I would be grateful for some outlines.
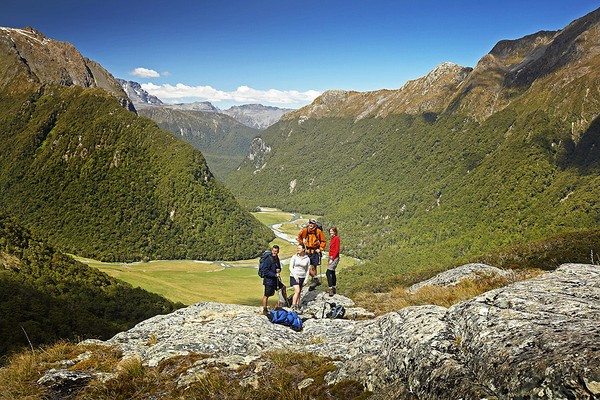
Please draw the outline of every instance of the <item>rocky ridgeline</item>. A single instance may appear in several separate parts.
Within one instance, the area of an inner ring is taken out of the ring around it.
[[[126,357],[139,357],[146,365],[154,366],[164,359],[193,352],[211,355],[197,363],[178,379],[181,386],[192,382],[208,367],[217,363],[225,368],[237,368],[243,365],[257,365],[262,353],[273,350],[313,352],[334,359],[337,369],[326,376],[328,383],[351,379],[358,380],[374,393],[372,398],[469,399],[492,398],[591,399],[600,397],[600,267],[592,265],[565,264],[553,272],[491,291],[448,308],[433,306],[408,307],[376,318],[366,311],[353,305],[351,300],[339,295],[330,298],[321,291],[306,292],[303,331],[296,332],[285,326],[273,324],[254,307],[213,303],[199,303],[169,314],[151,318],[101,344],[115,345],[122,349]],[[52,370],[39,381],[56,387],[59,381],[89,378],[86,373]],[[322,318],[327,302],[341,303],[349,310],[344,321]]]

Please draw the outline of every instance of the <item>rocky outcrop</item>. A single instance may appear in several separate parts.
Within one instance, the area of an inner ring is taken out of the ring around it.
[[[146,107],[158,106],[164,103],[157,97],[150,94],[142,88],[138,82],[133,81],[129,81],[121,79],[116,79],[121,85],[123,89],[131,100],[135,107],[138,109]]]
[[[18,76],[17,71],[23,71],[29,82],[36,84],[58,84],[64,86],[98,87],[108,91],[119,99],[124,107],[134,111],[133,106],[117,80],[99,64],[83,57],[71,43],[52,40],[35,29],[30,27],[19,29],[0,27],[0,49],[12,59],[14,67],[8,70],[0,83],[0,87],[7,85]]]
[[[455,268],[440,273],[428,280],[413,285],[407,290],[411,293],[414,293],[424,287],[435,286],[440,286],[444,287],[457,285],[461,281],[465,279],[471,279],[481,277],[499,277],[508,279],[513,274],[513,270],[505,270],[484,264],[476,263],[471,263]]]
[[[542,31],[514,40],[505,40],[498,42],[490,52],[482,57],[474,68],[460,66],[450,62],[443,62],[425,76],[408,82],[399,89],[359,92],[335,90],[326,92],[309,105],[287,115],[282,119],[303,121],[307,119],[320,119],[334,117],[353,117],[357,120],[370,117],[383,117],[405,113],[413,115],[430,114],[427,118],[431,119],[446,111],[465,113],[479,121],[484,121],[495,113],[504,109],[527,93],[537,80],[542,88],[551,87],[555,90],[569,85],[586,74],[595,77],[600,49],[597,32],[600,19],[600,10],[596,10],[575,21],[561,31]],[[550,82],[543,81],[546,76],[556,77]],[[537,95],[538,88],[532,91]],[[596,84],[590,84],[591,89]]]
[[[547,399],[591,399],[600,397],[600,267],[592,265],[565,264],[553,272],[491,291],[447,309],[439,306],[410,307],[375,318],[353,305],[351,301],[338,295],[330,298],[317,291],[305,297],[306,318],[302,332],[296,332],[285,326],[273,324],[254,307],[208,303],[202,303],[142,322],[129,331],[120,333],[103,344],[118,345],[128,357],[139,357],[146,365],[156,365],[160,360],[193,352],[211,355],[211,362],[226,366],[249,364],[267,351],[300,349],[333,359],[337,369],[325,376],[329,384],[352,378],[358,380],[374,393],[373,398],[468,399],[510,399],[514,398]],[[326,301],[343,302],[356,319],[332,320],[321,318],[320,310]],[[180,377],[181,384],[192,382],[208,362],[204,359]],[[55,370],[52,374],[62,376]]]
[[[429,113],[433,115],[442,112],[460,85],[469,75],[473,69],[446,62],[441,64],[424,77],[409,81],[398,90],[381,90],[369,92],[363,92],[336,90],[326,91],[311,104],[296,111],[286,114],[282,120],[296,119],[300,122],[307,119],[317,119],[335,117],[353,117],[358,120],[370,117],[385,117],[390,115],[406,113],[411,114]]]
[[[287,109],[261,105],[262,104],[246,104],[248,105],[234,106],[221,112],[230,116],[239,122],[254,129],[263,130],[277,122],[285,114],[293,110]]]

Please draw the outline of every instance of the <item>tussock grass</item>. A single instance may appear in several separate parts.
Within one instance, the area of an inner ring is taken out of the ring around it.
[[[46,399],[47,389],[43,386],[37,384],[37,380],[43,376],[44,372],[52,368],[65,368],[61,362],[65,360],[73,360],[85,353],[89,355],[71,367],[70,370],[85,370],[105,372],[114,370],[121,358],[121,353],[110,347],[95,345],[79,345],[62,341],[50,346],[16,353],[9,357],[4,367],[0,368],[0,400],[33,399]]]
[[[514,271],[510,278],[504,278],[499,276],[483,275],[463,279],[453,286],[426,286],[414,293],[408,293],[408,286],[399,286],[386,293],[372,293],[360,292],[354,298],[356,304],[378,315],[398,310],[409,306],[426,305],[430,304],[448,307],[494,289],[502,287],[514,282],[534,277],[544,272],[537,269],[523,269]]]
[[[0,368],[0,387],[3,387],[0,391],[0,400],[33,399],[41,399],[45,393],[45,389],[35,384],[35,382],[40,376],[38,366],[40,361],[39,353],[27,351],[11,356],[8,362],[8,366],[4,368]]]
[[[209,356],[194,353],[184,356],[173,357],[163,361],[156,367],[148,367],[137,358],[122,358],[122,354],[114,348],[96,345],[78,345],[67,343],[59,343],[51,348],[24,352],[13,356],[4,368],[0,368],[0,400],[28,399],[33,400],[44,399],[57,396],[36,382],[49,368],[67,368],[63,360],[79,360],[68,369],[80,371],[109,372],[114,374],[102,379],[95,379],[79,388],[73,388],[72,400],[100,400],[158,398],[163,399],[247,399],[266,400],[273,399],[294,400],[319,398],[324,399],[363,399],[370,395],[359,382],[350,380],[327,386],[325,379],[326,374],[337,369],[332,361],[311,353],[293,353],[278,351],[266,353],[263,358],[237,368],[227,368],[218,364],[196,372],[191,372],[197,362]],[[180,377],[188,373],[188,383],[181,385]]]

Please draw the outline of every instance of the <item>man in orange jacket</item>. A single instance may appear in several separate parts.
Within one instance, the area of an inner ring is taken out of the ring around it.
[[[310,219],[307,227],[302,229],[298,234],[298,244],[303,243],[306,248],[306,253],[309,257],[311,266],[309,272],[312,280],[308,290],[313,290],[321,284],[319,280],[316,276],[317,272],[316,266],[321,264],[322,251],[326,248],[326,239],[321,229],[320,230],[317,226],[316,220]]]

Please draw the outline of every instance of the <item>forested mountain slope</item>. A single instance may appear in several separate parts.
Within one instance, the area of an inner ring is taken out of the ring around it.
[[[112,76],[97,64],[84,59],[71,45],[51,40],[34,30],[1,28],[0,37],[0,207],[41,238],[47,238],[49,244],[68,252],[103,260],[131,260],[164,258],[213,259],[247,258],[259,253],[273,237],[272,233],[238,205],[234,197],[210,172],[201,153],[190,145],[157,127],[155,123],[130,111],[128,101],[119,85]],[[106,91],[107,85],[118,89]]]
[[[394,274],[453,266],[487,252],[570,232],[597,228],[600,222],[600,53],[600,11],[595,11],[557,32],[540,32],[517,40],[501,41],[472,70],[445,62],[425,77],[407,83],[401,89],[370,92],[329,91],[306,107],[289,114],[254,140],[244,166],[229,178],[231,189],[246,206],[266,205],[324,215],[325,222],[340,226],[343,251],[372,260],[349,275],[372,289],[388,286]]]
[[[192,145],[201,151],[211,169],[220,180],[238,167],[247,153],[252,138],[257,135],[258,131],[240,123],[231,117],[223,113],[175,109],[168,106],[144,107],[138,110],[139,114],[149,117],[162,128]]]
[[[95,269],[91,268],[52,248],[34,237],[5,214],[0,213],[0,296],[0,357],[13,350],[30,345],[37,346],[52,343],[58,339],[108,338],[121,331],[129,329],[139,322],[158,314],[166,314],[183,305],[174,304],[158,295],[149,293],[139,288],[134,288]]]

